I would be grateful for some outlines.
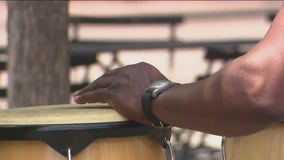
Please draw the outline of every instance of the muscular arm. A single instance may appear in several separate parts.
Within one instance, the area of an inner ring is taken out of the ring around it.
[[[153,102],[153,113],[160,119],[170,124],[184,128],[193,129],[219,135],[233,136],[249,134],[262,129],[274,123],[281,121],[284,117],[284,91],[281,89],[284,88],[284,5],[282,6],[265,38],[250,51],[243,56],[236,59],[227,65],[219,72],[202,81],[194,83],[180,85],[172,88],[161,94]],[[141,107],[141,99],[142,95],[149,84],[160,79],[167,79],[159,71],[149,64],[143,63],[133,65],[126,66],[106,73],[86,87],[82,89],[75,94],[74,98],[77,103],[104,102],[108,103],[123,115],[129,118],[142,123],[150,124],[143,114]]]
[[[282,6],[265,38],[250,51],[243,56],[236,59],[224,67],[221,71],[202,81],[175,87],[162,94],[154,102],[153,110],[155,115],[166,122],[185,128],[190,128],[220,135],[234,136],[239,135],[249,134],[264,128],[272,124],[283,120],[284,116],[284,4]]]
[[[281,65],[276,65],[274,69],[270,67],[274,61],[267,65],[253,64],[244,56],[227,65],[223,70],[204,80],[196,83],[186,84],[172,88],[162,94],[154,101],[153,106],[154,114],[158,116],[161,120],[180,127],[193,129],[220,135],[232,136],[248,134],[262,129],[275,122],[280,121],[284,113],[283,103],[282,98],[283,92],[280,88],[284,88],[284,83],[279,83],[279,77],[284,82],[284,77],[279,76],[283,75]],[[274,70],[278,70],[277,74]],[[251,67],[255,65],[255,68]]]

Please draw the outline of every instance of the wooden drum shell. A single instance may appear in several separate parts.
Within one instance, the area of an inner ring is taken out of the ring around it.
[[[226,138],[223,145],[224,160],[283,160],[284,158],[284,128],[283,124],[278,124],[269,128],[251,135],[239,137],[236,137]]]
[[[140,136],[138,137],[114,138],[98,139],[92,143],[72,158],[74,160],[134,160],[164,160],[165,156],[163,150],[157,142],[150,137],[144,136]],[[48,145],[43,142],[39,141],[0,141],[0,159],[7,160],[19,160],[17,159],[26,160],[66,160],[66,157],[60,154]]]

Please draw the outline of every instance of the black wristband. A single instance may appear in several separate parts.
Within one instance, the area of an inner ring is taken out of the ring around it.
[[[167,127],[170,125],[168,124],[167,124],[161,121],[153,114],[152,107],[152,102],[153,98],[151,94],[146,92],[147,93],[143,94],[142,99],[142,107],[144,114],[145,115],[147,119],[151,121],[153,126],[162,127]]]

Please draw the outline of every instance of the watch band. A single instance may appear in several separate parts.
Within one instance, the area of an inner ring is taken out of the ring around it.
[[[145,92],[147,93],[143,94],[142,99],[142,107],[144,114],[145,115],[147,119],[151,121],[153,126],[162,127],[167,127],[170,125],[168,124],[167,124],[161,121],[153,114],[152,109],[152,101],[153,99],[152,94]]]
[[[169,127],[170,125],[161,121],[153,114],[152,107],[152,103],[153,99],[157,98],[158,95],[167,90],[177,85],[179,85],[179,83],[175,83],[167,80],[161,80],[153,83],[148,87],[144,94],[143,94],[141,103],[142,105],[142,109],[146,118],[150,121],[151,121],[153,126],[158,127]]]

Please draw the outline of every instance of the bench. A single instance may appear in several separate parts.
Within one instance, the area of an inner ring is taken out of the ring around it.
[[[70,63],[70,67],[74,67],[82,65],[87,67],[95,63],[100,65],[105,70],[111,69],[111,65],[115,64],[122,65],[117,56],[118,52],[124,50],[136,50],[159,49],[168,49],[170,57],[170,68],[173,64],[174,55],[173,53],[174,49],[181,48],[189,48],[204,47],[208,49],[213,48],[217,46],[237,46],[245,44],[253,44],[259,41],[257,40],[259,39],[243,40],[210,41],[178,41],[175,36],[176,26],[184,21],[185,17],[181,15],[152,15],[148,16],[135,16],[113,17],[97,17],[75,16],[70,17],[69,21],[69,25],[73,31],[73,35],[69,43]],[[143,24],[152,25],[161,24],[168,25],[170,30],[170,35],[167,39],[158,41],[136,41],[130,40],[116,41],[108,40],[110,41],[94,40],[86,41],[80,40],[79,35],[80,25],[90,24],[94,25],[99,24],[120,25]],[[98,61],[97,56],[100,52],[111,52],[113,57],[110,66],[105,66],[100,62]],[[210,51],[206,55],[205,59],[210,60],[217,58],[226,59],[227,54],[219,54],[215,51],[214,53]],[[88,83],[89,82],[83,82],[79,84],[71,84],[71,92],[75,91]],[[5,61],[3,67],[0,63],[0,69],[6,70],[6,66]],[[6,50],[3,46],[0,50],[0,53],[6,53]]]
[[[176,29],[176,25],[183,22],[184,18],[183,16],[179,15],[151,15],[147,16],[143,15],[138,15],[136,16],[103,17],[94,17],[78,16],[74,16],[70,17],[69,23],[72,28],[73,36],[71,37],[71,41],[75,45],[77,44],[76,43],[81,41],[79,38],[79,29],[81,25],[91,24],[94,25],[100,24],[115,25],[129,25],[138,24],[157,25],[161,24],[164,25],[168,25],[169,27],[170,35],[167,41],[172,42],[176,41],[175,35]],[[118,58],[117,57],[118,50],[113,47],[110,46],[115,45],[131,45],[134,43],[124,43],[116,42],[118,43],[106,42],[102,42],[90,41],[92,44],[99,43],[105,47],[109,47],[104,50],[112,53],[113,58],[112,63],[111,65],[115,64],[122,65]],[[95,60],[95,62],[100,64],[97,60],[95,55],[99,52],[93,52],[93,57],[89,57]],[[173,54],[170,54],[170,65],[174,64],[173,63]],[[108,70],[111,66],[103,66],[104,70]],[[142,44],[148,43],[144,41],[139,41],[141,42],[136,42]],[[171,53],[173,52],[170,48],[169,51]],[[80,65],[79,61],[76,65]],[[81,64],[82,65],[84,64],[83,60]],[[83,46],[80,44],[76,46]],[[85,52],[84,51],[83,49],[81,53]],[[123,47],[118,47],[118,49],[119,49]],[[92,55],[88,53],[89,56]]]

